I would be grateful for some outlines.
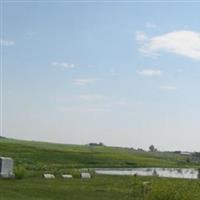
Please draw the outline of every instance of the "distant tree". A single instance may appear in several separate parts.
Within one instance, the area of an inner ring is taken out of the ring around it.
[[[188,156],[186,159],[187,164],[188,163],[190,163],[190,158]]]
[[[181,151],[174,151],[171,153],[180,154],[181,154]]]
[[[198,170],[198,179],[200,179],[200,167]]]
[[[90,143],[87,145],[92,146],[96,146],[98,144],[94,143]]]
[[[156,152],[158,150],[153,146],[155,145],[150,145],[149,150],[152,152]]]
[[[141,148],[138,148],[137,151],[146,151]]]
[[[99,143],[90,143],[87,145],[92,146],[106,146],[101,142]]]

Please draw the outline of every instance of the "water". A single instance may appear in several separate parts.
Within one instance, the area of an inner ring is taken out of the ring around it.
[[[108,169],[97,169],[95,170],[97,174],[112,175],[130,175],[149,176],[155,176],[173,178],[192,179],[198,179],[198,170],[194,169],[172,168],[138,168],[112,169],[106,168]]]

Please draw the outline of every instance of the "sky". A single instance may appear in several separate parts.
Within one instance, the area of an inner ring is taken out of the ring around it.
[[[47,1],[1,1],[1,34],[0,38],[1,52],[1,135],[6,137],[23,139],[75,144],[86,144],[90,142],[102,142],[106,145],[140,148],[147,149],[152,143],[160,150],[200,151],[200,49],[200,2],[196,2],[132,1]]]

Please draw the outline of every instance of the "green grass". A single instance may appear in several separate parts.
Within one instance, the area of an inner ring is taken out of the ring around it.
[[[18,180],[0,180],[0,199],[3,200],[71,200],[200,200],[200,181],[196,180],[185,180],[171,179],[144,177],[114,176],[97,176],[90,180],[82,180],[78,179],[66,180],[59,179],[53,180],[45,180],[41,178],[33,178]],[[150,183],[146,188],[142,185],[144,181],[149,181]]]
[[[23,165],[27,170],[32,171],[54,171],[62,170],[68,168],[77,168],[110,167],[177,167],[198,167],[198,164],[186,163],[186,157],[177,154],[169,153],[158,153],[142,152],[136,151],[129,149],[113,147],[91,147],[84,145],[72,145],[54,144],[38,142],[22,141],[18,140],[6,139],[0,139],[0,156],[8,156],[14,158],[15,165]]]
[[[124,167],[194,167],[199,168],[199,165],[187,162],[187,157],[178,154],[158,152],[154,153],[137,151],[125,148],[109,147],[91,147],[84,145],[75,145],[53,144],[40,142],[24,141],[0,138],[0,156],[8,156],[14,159],[16,172],[22,171],[21,179],[0,179],[0,200],[55,200],[64,199],[75,200],[200,200],[200,180],[192,180],[170,179],[154,177],[113,176],[104,176],[96,175],[90,180],[81,180],[79,177],[79,168]],[[57,178],[54,180],[45,180],[41,175],[46,172],[51,172],[56,174]],[[62,173],[72,173],[76,178],[69,180],[63,180],[59,178]],[[143,182],[148,180],[150,184],[145,186]]]

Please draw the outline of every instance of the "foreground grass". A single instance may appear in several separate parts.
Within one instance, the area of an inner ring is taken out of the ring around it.
[[[196,180],[185,180],[171,179],[152,177],[144,177],[122,176],[103,176],[97,175],[93,179],[89,180],[74,179],[70,180],[54,179],[56,180],[45,180],[42,178],[28,178],[20,180],[0,180],[0,199],[3,200],[49,200],[200,200],[200,181]],[[145,186],[142,184],[146,181],[149,181],[149,185]]]

